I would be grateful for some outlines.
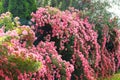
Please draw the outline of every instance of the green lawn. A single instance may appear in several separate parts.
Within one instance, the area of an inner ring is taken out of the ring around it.
[[[120,73],[118,74],[116,74],[113,76],[112,77],[110,80],[120,80]]]
[[[97,79],[100,80],[120,80],[120,71],[119,69],[118,73],[115,74],[109,78],[103,79]]]

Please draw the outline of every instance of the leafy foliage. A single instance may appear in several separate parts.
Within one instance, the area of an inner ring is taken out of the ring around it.
[[[13,55],[12,55],[8,57],[8,61],[9,63],[7,64],[14,63],[15,65],[15,67],[23,73],[26,71],[27,73],[30,72],[38,71],[41,66],[42,66],[40,62],[37,62],[30,59],[31,58],[22,59],[22,57],[17,57]],[[13,67],[14,67],[14,66],[13,65]]]
[[[18,1],[14,0],[13,2],[13,0],[9,0],[8,9],[13,15],[14,16],[19,16],[21,18],[30,19],[30,14],[31,12],[36,10],[36,7],[35,0],[28,0]]]
[[[20,25],[19,18],[17,17],[13,18],[11,13],[9,12],[5,12],[7,13],[2,13],[0,17],[0,29],[2,26],[5,30],[6,31],[14,29],[15,27]]]
[[[0,5],[1,9],[0,7],[0,13],[4,13],[8,11],[12,13],[13,15],[13,17],[19,16],[20,18],[21,23],[24,24],[28,24],[26,25],[30,24],[28,23],[31,17],[31,12],[32,12],[36,11],[37,7],[36,5],[36,1],[34,0],[24,0],[20,1],[12,0],[2,0],[1,2],[0,0]]]
[[[39,7],[43,7],[50,6],[58,8],[62,10],[64,10],[68,8],[69,7],[70,7],[74,6],[75,8],[78,7],[76,8],[81,7],[79,5],[80,1],[78,0],[36,0],[38,8]]]
[[[4,13],[8,11],[8,6],[9,0],[1,0],[0,3],[0,13]]]

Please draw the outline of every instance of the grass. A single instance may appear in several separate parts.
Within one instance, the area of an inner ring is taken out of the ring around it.
[[[111,79],[109,80],[120,80],[120,73],[118,74],[113,75]]]
[[[97,79],[100,80],[120,80],[120,71],[119,69],[118,73],[117,73],[112,76],[108,78],[102,79]]]

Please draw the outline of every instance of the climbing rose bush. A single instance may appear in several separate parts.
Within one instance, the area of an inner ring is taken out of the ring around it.
[[[119,32],[115,29],[109,30],[109,29],[106,25],[104,30],[103,28],[103,33],[101,40],[99,41],[102,44],[98,43],[98,35],[96,31],[94,30],[93,29],[93,25],[88,22],[87,18],[83,19],[80,18],[80,12],[77,10],[73,8],[69,9],[70,10],[61,11],[58,9],[50,7],[42,8],[40,7],[36,12],[31,14],[32,15],[32,19],[31,19],[34,24],[33,27],[37,38],[34,43],[35,47],[36,46],[42,41],[47,41],[51,42],[54,41],[56,46],[56,49],[61,56],[63,60],[68,61],[74,66],[74,71],[72,74],[71,80],[95,80],[99,77],[107,77],[111,75],[117,71],[119,66],[119,59],[120,61],[119,54],[120,56],[119,49]],[[113,44],[113,48],[107,46],[111,46],[110,45],[111,42]],[[113,40],[110,39],[112,38]]]

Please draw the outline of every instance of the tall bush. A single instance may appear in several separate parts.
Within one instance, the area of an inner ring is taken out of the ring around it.
[[[110,32],[108,31],[109,27],[107,26],[105,26],[103,33],[103,37],[101,40],[102,45],[101,46],[98,42],[98,36],[97,32],[94,31],[93,25],[92,25],[88,22],[87,18],[83,19],[80,18],[80,11],[73,8],[69,9],[71,10],[61,11],[58,9],[50,7],[45,7],[47,8],[40,8],[35,12],[37,13],[32,13],[32,20],[35,24],[34,26],[36,34],[37,39],[34,43],[34,45],[37,45],[41,41],[55,41],[56,46],[59,54],[62,55],[62,59],[68,61],[74,65],[74,69],[75,69],[72,75],[71,79],[76,80],[84,79],[85,80],[96,80],[99,76],[106,77],[112,75],[118,69],[119,61],[116,62],[116,60],[120,60],[119,59],[120,52],[119,54],[119,36],[118,38],[119,33],[117,30],[113,29],[112,28],[112,32]],[[112,42],[114,46],[115,47],[109,48],[111,47],[105,47],[107,46],[106,44],[108,41],[108,44]],[[113,40],[110,39],[112,38]],[[107,36],[106,34],[107,32]],[[108,37],[109,35],[109,39]]]
[[[0,3],[0,13],[4,13],[8,11],[8,6],[9,0],[1,0]]]

